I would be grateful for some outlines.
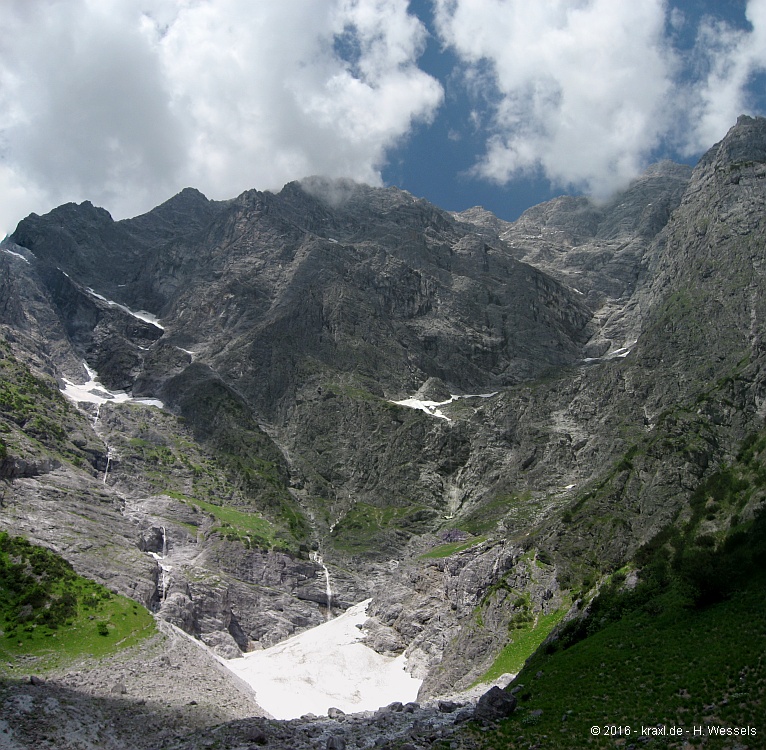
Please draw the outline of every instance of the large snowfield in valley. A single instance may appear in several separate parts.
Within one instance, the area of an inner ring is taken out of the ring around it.
[[[367,600],[351,607],[340,616],[269,648],[248,653],[244,657],[224,662],[231,670],[255,689],[257,703],[276,719],[292,719],[308,713],[324,715],[331,706],[349,713],[373,710],[395,701],[415,701],[422,681],[411,677],[405,670],[405,656],[389,657],[379,654],[358,641],[364,636],[359,627],[366,619]]]

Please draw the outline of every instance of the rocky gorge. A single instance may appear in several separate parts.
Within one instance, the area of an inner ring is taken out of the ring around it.
[[[520,669],[533,650],[584,615],[599,589],[627,566],[638,581],[645,545],[696,518],[694,494],[709,478],[740,459],[743,442],[761,434],[765,412],[763,235],[766,120],[744,117],[693,168],[661,162],[605,204],[567,196],[531,209],[514,223],[504,222],[479,208],[451,215],[403,191],[311,177],[276,194],[251,190],[229,201],[211,201],[189,188],[144,216],[117,222],[92,204],[68,204],[22,221],[0,250],[2,477],[0,526],[63,555],[77,571],[148,608],[226,659],[270,646],[372,596],[364,640],[382,654],[406,654],[411,672],[423,681],[419,701],[437,700]],[[722,549],[729,532],[757,519],[765,494],[756,483],[736,506],[707,495],[699,533]],[[428,732],[383,736],[389,746],[438,746],[437,702],[428,717],[412,714]],[[167,746],[194,747],[201,722],[167,737]],[[271,746],[298,747],[280,733],[303,730],[258,728]],[[230,728],[232,747],[259,744]],[[362,730],[348,735],[348,747],[370,745]],[[331,742],[324,729],[307,728],[316,741]],[[239,720],[246,715],[216,715],[210,724]],[[87,383],[89,396],[61,395]],[[521,642],[528,643],[511,661],[503,660]]]

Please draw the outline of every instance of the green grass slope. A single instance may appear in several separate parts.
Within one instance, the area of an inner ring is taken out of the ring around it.
[[[745,441],[734,465],[722,467],[696,489],[683,516],[638,551],[632,564],[606,580],[584,616],[568,622],[532,656],[514,682],[520,703],[514,715],[491,731],[468,730],[467,745],[489,748],[669,747],[766,748],[766,512],[761,504],[766,488],[766,436],[753,436]]]
[[[131,600],[113,593],[104,587],[76,574],[68,562],[49,550],[31,544],[21,537],[12,537],[0,531],[0,673],[11,674],[18,667],[31,668],[38,672],[57,667],[79,656],[103,656],[135,644],[139,640],[155,632],[154,619],[145,608]]]

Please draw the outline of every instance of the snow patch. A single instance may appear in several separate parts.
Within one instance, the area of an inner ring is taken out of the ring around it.
[[[631,352],[633,346],[637,343],[637,339],[633,341],[626,344],[626,345],[608,353],[601,357],[592,357],[584,358],[581,362],[588,363],[600,362],[604,361],[627,357]]]
[[[98,374],[84,362],[84,364],[89,380],[82,384],[76,384],[66,378],[62,378],[64,384],[61,391],[64,396],[76,404],[83,403],[89,403],[99,405],[106,403],[123,403],[128,402],[164,408],[164,404],[160,400],[145,398],[134,398],[123,391],[111,391],[101,384],[98,378]]]
[[[452,420],[441,411],[439,407],[445,406],[460,399],[477,398],[490,398],[498,394],[496,392],[485,394],[451,395],[449,399],[441,402],[429,401],[412,398],[390,402],[397,405],[420,410],[432,416],[451,422]]]
[[[92,288],[88,287],[85,291],[92,296],[106,303],[110,306],[115,307],[137,319],[155,326],[161,330],[166,330],[160,322],[158,318],[152,314],[145,311],[134,311],[123,305],[114,301],[110,300],[94,291]]]
[[[605,359],[609,359],[624,358],[630,354],[632,347],[635,343],[635,342],[627,346],[618,349],[606,355]]]
[[[6,248],[3,248],[3,252],[7,254],[20,259],[29,265],[30,260],[20,253],[10,250]]]
[[[200,353],[194,351],[183,348],[179,346],[176,346],[177,349],[189,355],[192,359],[194,362],[194,358]]]
[[[336,707],[347,713],[375,710],[394,701],[415,701],[422,681],[414,678],[405,671],[406,659],[403,655],[395,658],[381,655],[359,641],[363,636],[359,627],[367,618],[368,599],[350,608],[340,616],[267,649],[251,652],[242,657],[225,662],[228,668],[255,689],[257,703],[277,719],[293,719],[307,713],[325,715],[330,707]]]

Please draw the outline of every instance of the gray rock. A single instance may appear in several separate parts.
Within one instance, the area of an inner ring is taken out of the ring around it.
[[[258,728],[255,728],[248,732],[247,739],[255,745],[259,746],[268,745],[268,737],[264,731]]]
[[[666,163],[654,166],[615,198],[599,206],[584,197],[559,198],[532,209],[511,225],[475,208],[457,218],[398,190],[316,180],[288,185],[279,195],[250,190],[232,201],[214,202],[187,190],[144,216],[118,223],[90,204],[70,204],[21,222],[12,239],[30,264],[0,251],[0,318],[4,365],[14,361],[41,384],[32,400],[61,427],[42,435],[39,421],[3,412],[1,477],[11,483],[0,494],[1,525],[62,552],[76,569],[145,604],[164,618],[229,655],[278,641],[324,620],[323,570],[306,555],[321,548],[331,570],[334,606],[374,596],[367,633],[369,645],[388,653],[406,652],[413,672],[425,680],[420,698],[459,692],[482,674],[508,639],[510,620],[524,599],[533,617],[560,609],[575,560],[596,559],[606,569],[617,568],[667,524],[682,514],[699,480],[728,460],[744,435],[761,429],[766,399],[766,307],[762,264],[766,120],[744,117],[693,169]],[[56,381],[84,379],[83,356],[108,386],[165,399],[168,409],[109,404],[79,412],[55,399]],[[265,540],[221,522],[214,504],[261,516],[269,530]],[[449,421],[390,402],[413,394],[432,400],[493,391],[442,406]],[[459,528],[480,531],[477,544],[441,558],[424,558]],[[170,584],[160,591],[158,529],[169,533]],[[135,318],[130,309],[162,314],[164,329]],[[399,718],[391,711],[378,717],[383,731]],[[713,533],[724,529],[724,517],[708,520]],[[472,627],[480,605],[484,625]]]
[[[473,714],[475,719],[481,721],[494,721],[506,718],[512,714],[516,708],[517,702],[516,697],[507,691],[495,686],[481,696],[477,703]]]

